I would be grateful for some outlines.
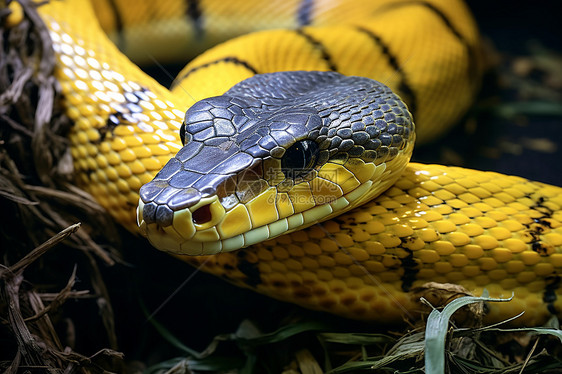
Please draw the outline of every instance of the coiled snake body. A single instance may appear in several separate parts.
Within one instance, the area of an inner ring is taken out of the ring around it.
[[[559,287],[562,264],[562,189],[517,177],[436,165],[407,164],[413,147],[413,117],[419,142],[433,139],[466,111],[479,85],[478,33],[464,4],[456,1],[351,1],[321,10],[312,1],[286,2],[257,14],[256,23],[269,24],[273,12],[288,29],[262,32],[230,41],[196,58],[182,72],[172,92],[160,86],[122,55],[93,21],[93,9],[87,0],[66,0],[43,5],[39,10],[51,33],[58,63],[55,73],[63,93],[68,116],[76,123],[70,135],[77,182],[94,196],[124,226],[137,233],[137,223],[155,246],[172,252],[204,270],[276,298],[357,319],[397,322],[418,308],[412,291],[428,281],[459,284],[478,295],[486,287],[492,296],[516,294],[513,302],[491,305],[487,318],[493,322],[526,310],[518,324],[537,324],[562,310]],[[212,27],[228,24],[225,14],[236,20],[251,2],[208,2],[141,2],[126,9],[121,1],[93,2],[106,30],[115,32],[122,47],[144,57],[142,48],[134,51],[129,37],[144,32],[145,26],[126,28],[145,12],[157,17],[169,11],[197,44],[213,38]],[[402,98],[410,110],[383,85],[364,78],[345,78],[335,73],[290,73],[266,75],[241,83],[223,96],[193,103],[204,98],[219,95],[253,74],[299,70],[331,71],[381,80]],[[323,85],[341,95],[335,98],[313,91]],[[173,38],[172,52],[182,51],[184,42]],[[281,100],[292,97],[289,109],[282,109]],[[261,82],[270,88],[266,92],[254,85]],[[181,149],[180,126],[186,147]],[[143,185],[138,213],[139,191]]]

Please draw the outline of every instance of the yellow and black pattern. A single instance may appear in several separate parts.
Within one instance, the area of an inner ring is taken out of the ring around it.
[[[393,1],[347,2],[341,14],[329,12],[311,27],[307,26],[294,29],[260,32],[227,42],[208,51],[191,62],[178,76],[173,92],[181,97],[189,96],[197,100],[221,94],[225,91],[214,83],[218,79],[229,87],[257,73],[266,73],[288,70],[331,70],[347,75],[364,76],[381,82],[389,86],[406,102],[416,121],[418,143],[423,143],[435,138],[445,131],[446,127],[458,120],[468,107],[478,88],[481,71],[477,31],[463,2]],[[423,37],[415,38],[416,30],[425,29]],[[348,17],[349,12],[354,9],[360,16]],[[440,102],[438,111],[432,103]]]
[[[516,299],[509,303],[490,304],[489,321],[495,321],[527,311],[516,323],[537,324],[545,321],[551,313],[559,316],[562,304],[559,297],[562,265],[562,197],[560,188],[526,180],[522,178],[459,168],[411,163],[397,182],[375,200],[330,221],[237,252],[220,254],[209,257],[181,257],[205,270],[286,301],[293,301],[310,308],[327,311],[358,319],[399,322],[409,314],[415,314],[420,305],[409,291],[428,282],[459,284],[479,296],[485,287],[493,297],[510,297],[513,292]]]
[[[76,123],[70,135],[77,183],[95,197],[121,224],[135,233],[138,191],[182,148],[178,133],[186,110],[198,99],[221,94],[235,84],[257,73],[287,70],[335,70],[344,74],[365,76],[381,81],[397,92],[412,110],[421,142],[434,139],[467,110],[477,90],[481,71],[477,28],[462,1],[439,0],[417,1],[400,0],[350,1],[321,10],[316,1],[288,1],[256,16],[266,24],[274,25],[266,15],[277,13],[285,30],[265,31],[230,41],[194,59],[183,71],[172,92],[160,86],[126,58],[95,23],[94,8],[88,0],[52,1],[39,10],[51,33],[57,58],[56,75],[64,95],[68,116]],[[397,183],[369,205],[327,222],[238,252],[185,259],[205,270],[277,298],[355,318],[397,322],[417,308],[407,291],[429,281],[458,283],[477,294],[485,287],[495,296],[516,294],[514,303],[493,305],[488,320],[496,321],[522,310],[528,311],[518,323],[541,324],[550,314],[560,314],[560,275],[562,244],[561,189],[513,177],[456,168],[410,164]],[[253,23],[241,17],[261,8],[252,1],[235,2],[207,1],[136,2],[109,0],[93,2],[104,27],[126,51],[135,44],[131,36],[147,26],[134,28],[144,11],[152,13],[171,11],[192,40],[205,39],[215,26],[224,25],[233,19],[247,25]],[[177,51],[178,41],[167,47],[156,38],[161,51],[149,52],[160,59],[159,52]]]

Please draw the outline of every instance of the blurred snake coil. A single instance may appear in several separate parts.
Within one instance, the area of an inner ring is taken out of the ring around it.
[[[516,295],[512,302],[490,304],[486,322],[499,321],[525,311],[515,324],[537,325],[554,315],[561,316],[562,230],[562,189],[517,177],[453,167],[408,163],[414,142],[408,126],[413,116],[418,144],[435,139],[465,114],[478,90],[482,69],[478,31],[465,3],[450,0],[248,1],[198,0],[141,1],[123,0],[62,0],[40,6],[39,11],[50,32],[57,61],[56,76],[62,91],[67,114],[74,122],[70,137],[77,184],[90,193],[129,231],[144,233],[155,246],[170,252],[205,271],[278,299],[356,319],[396,324],[419,310],[417,289],[428,282],[456,284],[479,296],[485,287],[493,297]],[[329,71],[381,81],[401,97],[409,109],[377,82],[371,93],[384,99],[373,112],[366,113],[361,105],[331,115],[327,97],[322,110],[305,107],[306,94],[296,100],[299,110],[267,127],[252,128],[240,117],[248,112],[233,95],[193,106],[184,141],[212,148],[200,157],[185,155],[179,133],[187,109],[201,99],[222,95],[236,84],[255,75],[280,71]],[[230,36],[247,33],[198,55],[182,70],[170,91],[145,74],[119,50],[118,46],[137,62],[178,60],[190,50],[199,50]],[[303,158],[303,173],[282,172],[290,155]],[[175,181],[198,174],[209,186],[193,184],[182,190]],[[186,177],[156,176],[169,161]],[[331,124],[323,129],[302,133],[302,127],[320,119]],[[286,125],[292,121],[300,125],[298,131]],[[237,162],[221,159],[221,151]]]

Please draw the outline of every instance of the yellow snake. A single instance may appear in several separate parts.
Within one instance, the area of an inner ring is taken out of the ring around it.
[[[186,111],[197,100],[223,93],[235,84],[255,74],[287,70],[334,70],[347,75],[365,76],[385,83],[407,103],[416,123],[417,141],[426,142],[436,137],[465,113],[478,89],[481,70],[477,29],[464,3],[450,0],[415,1],[411,0],[337,1],[319,9],[320,2],[306,0],[273,2],[206,0],[156,2],[115,0],[94,1],[95,11],[88,0],[52,1],[39,9],[50,32],[57,58],[56,75],[63,94],[67,114],[75,123],[70,135],[77,183],[94,196],[125,228],[138,233],[136,213],[140,190],[182,147],[178,134]],[[356,209],[318,225],[311,224],[322,218],[315,213],[309,222],[305,212],[312,207],[276,199],[276,217],[292,215],[309,227],[237,251],[182,258],[204,270],[276,298],[356,319],[398,322],[418,308],[415,290],[427,282],[455,283],[478,295],[486,288],[494,297],[516,295],[512,302],[489,305],[488,321],[498,321],[525,310],[518,324],[541,324],[552,314],[561,315],[562,225],[562,189],[512,176],[436,165],[408,164],[410,145],[406,155],[380,167],[355,160],[327,163],[328,167],[320,169],[316,180],[300,182],[316,184],[315,188],[293,189],[294,201],[334,185],[340,188],[334,197],[380,196]],[[97,23],[95,17],[120,46],[138,61],[170,51],[175,59],[192,45],[199,48],[234,33],[265,27],[285,29],[260,32],[228,42],[197,57],[181,73],[173,91],[166,90],[127,59],[107,37]],[[238,223],[250,230],[271,221],[271,188],[228,216],[237,226],[224,224],[220,233],[240,230]],[[176,244],[182,235],[180,226],[154,228],[166,234],[154,243],[163,248],[175,248],[176,256],[191,250]],[[198,238],[208,244],[218,239],[216,228],[203,224]],[[168,21],[182,29],[183,39],[167,32]],[[192,250],[210,253],[218,249],[211,243]],[[365,192],[372,185],[384,186],[385,191]],[[155,47],[147,54],[144,46],[147,42]],[[333,203],[330,212],[342,208]]]

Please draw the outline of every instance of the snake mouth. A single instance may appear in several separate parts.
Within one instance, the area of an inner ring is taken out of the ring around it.
[[[144,204],[141,199],[137,210],[137,221],[142,235],[148,238],[151,244],[158,249],[176,254],[189,255],[209,255],[237,250],[278,236],[287,232],[307,226],[320,220],[327,215],[349,205],[350,201],[343,196],[329,204],[321,205],[262,226],[248,229],[238,216],[247,210],[242,203],[231,222],[224,222],[213,214],[213,204],[219,203],[216,200],[208,204],[190,209],[188,208],[174,212],[172,224],[165,226],[159,223],[149,222],[143,219]],[[196,223],[202,216],[207,220],[204,224]],[[365,186],[362,190],[369,186]]]
[[[197,204],[187,208],[181,209],[173,212],[168,222],[155,221],[154,216],[158,214],[158,207],[154,207],[153,203],[145,204],[141,198],[137,209],[137,223],[143,236],[147,237],[153,246],[163,251],[196,255],[219,253],[223,247],[217,244],[220,240],[220,235],[215,226],[225,217],[225,210],[217,196],[201,199]]]
[[[315,181],[323,180],[338,186],[336,191],[329,189],[327,185],[311,183],[315,186],[310,195],[302,194],[295,187],[288,193],[278,191],[277,187],[269,187],[247,202],[223,206],[220,196],[216,195],[203,198],[193,205],[172,211],[164,205],[157,205],[153,200],[145,202],[141,197],[137,210],[137,220],[141,234],[148,238],[151,244],[160,250],[179,255],[209,255],[237,250],[293,232],[334,217],[351,209],[377,196],[392,185],[408,163],[413,145],[409,144],[403,154],[385,163],[378,165],[357,160],[350,160],[344,164],[327,163],[318,173],[319,177]]]
[[[279,216],[261,225],[252,220],[253,205],[263,212],[267,210],[263,203],[269,203],[277,212],[281,211],[279,197],[274,188],[266,190],[257,199],[245,204],[239,204],[225,212],[217,196],[203,199],[192,207],[174,211],[170,224],[166,225],[152,221],[150,209],[146,212],[148,205],[140,200],[137,212],[137,218],[141,233],[146,236],[154,247],[167,252],[182,255],[211,255],[223,252],[228,252],[247,247],[260,242],[275,238],[283,234],[302,229],[340,214],[377,195],[388,187],[394,181],[408,160],[401,160],[398,171],[389,173],[384,164],[373,168],[368,179],[358,186],[351,188],[344,194],[299,212],[294,211],[283,217]]]

